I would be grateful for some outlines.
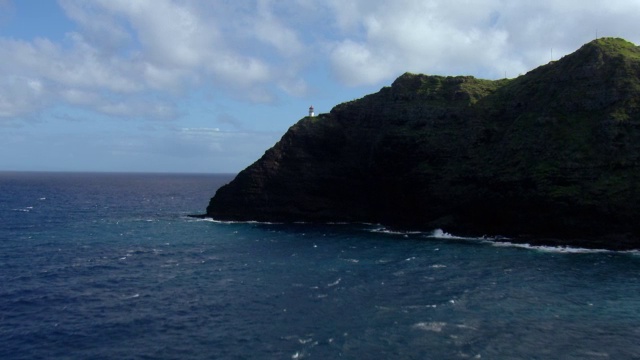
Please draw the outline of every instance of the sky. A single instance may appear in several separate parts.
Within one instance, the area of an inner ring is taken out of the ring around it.
[[[640,0],[585,1],[581,0],[104,0],[0,0],[0,171],[100,171],[139,172],[236,173],[260,158],[290,127],[306,115],[311,104],[317,113],[328,113],[333,106],[374,93],[405,72],[447,76],[468,75],[486,79],[513,78],[570,53],[597,37],[620,37],[640,45]]]

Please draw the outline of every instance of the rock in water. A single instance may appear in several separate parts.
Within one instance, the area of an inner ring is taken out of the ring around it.
[[[377,93],[334,107],[330,113],[302,119],[290,128],[278,143],[228,184],[218,190],[207,208],[207,216],[223,220],[294,221],[319,222],[336,221],[380,223],[397,227],[419,229],[441,228],[449,232],[468,235],[497,235],[569,245],[623,249],[640,247],[640,47],[621,39],[604,38],[588,43],[575,52],[514,79],[493,81],[461,76],[449,77],[405,74]]]

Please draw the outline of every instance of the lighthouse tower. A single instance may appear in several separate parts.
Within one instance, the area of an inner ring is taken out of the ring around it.
[[[315,113],[314,115],[314,110],[313,106],[310,106],[309,109],[309,115],[307,116],[312,117],[314,117]]]

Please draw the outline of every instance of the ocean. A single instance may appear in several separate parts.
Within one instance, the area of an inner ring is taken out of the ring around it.
[[[492,359],[640,359],[640,253],[540,247],[495,242],[486,238],[461,238],[441,232],[395,232],[375,224],[284,224],[219,222],[191,218],[186,215],[203,213],[216,188],[232,179],[232,175],[211,175],[1,172],[0,177],[0,359]]]

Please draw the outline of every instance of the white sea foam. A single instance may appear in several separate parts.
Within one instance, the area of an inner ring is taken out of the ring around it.
[[[453,235],[449,233],[445,232],[441,229],[436,229],[428,236],[432,238],[445,239],[449,239],[474,240],[482,240],[485,238],[477,238],[461,237]]]
[[[586,253],[607,253],[612,252],[611,250],[601,249],[590,249],[574,247],[560,246],[531,245],[527,243],[516,243],[501,241],[492,242],[492,246],[503,247],[513,247],[552,253],[563,253],[567,254]]]
[[[369,232],[375,233],[379,233],[391,235],[401,235],[406,236],[411,235],[422,234],[422,232],[418,231],[405,231],[391,230],[384,227],[377,227],[379,228],[370,229]]]
[[[431,308],[437,308],[437,305],[435,304],[430,304],[426,305],[413,305],[403,306],[403,309],[414,310],[419,310]]]
[[[204,218],[191,218],[195,221],[210,222],[222,224],[240,224],[245,222],[235,221],[229,221],[217,220],[212,218],[208,218],[206,217]]]
[[[471,330],[479,330],[475,327],[464,324],[459,324],[455,326],[460,329]]]
[[[327,285],[329,287],[337,286],[341,281],[341,278],[338,278],[336,281]]]
[[[413,325],[413,328],[425,331],[440,332],[444,329],[443,328],[447,325],[445,322],[420,322]]]
[[[273,225],[282,224],[284,223],[272,222],[265,222],[249,220],[250,221],[245,221],[217,220],[212,218],[206,217],[202,218],[188,218],[194,221],[201,222],[211,222],[221,224],[258,224]]]
[[[608,353],[604,352],[600,352],[584,350],[583,353],[588,356],[590,357],[601,358],[610,358],[610,356]]]
[[[510,242],[508,238],[500,236],[490,237],[485,236],[479,237],[469,237],[459,236],[446,232],[441,229],[434,230],[430,233],[426,233],[418,231],[403,231],[391,230],[377,224],[363,224],[371,226],[380,226],[375,228],[366,230],[373,233],[379,233],[391,235],[402,235],[406,237],[409,235],[424,235],[429,238],[434,238],[439,239],[476,241],[489,244],[499,247],[513,247],[552,253],[574,254],[587,253],[600,253],[615,252],[615,251],[603,249],[589,249],[576,247],[560,246],[533,245],[526,243],[522,243]],[[248,221],[228,221],[218,220],[211,218],[189,218],[196,221],[203,221],[224,224],[254,224],[277,225],[284,223],[270,222]],[[636,256],[640,256],[640,250],[632,250],[619,252]],[[29,212],[34,207],[29,207],[22,209],[12,209],[15,211],[20,211]],[[343,225],[349,223],[329,223],[332,225]],[[407,262],[415,258],[408,258]]]
[[[499,236],[493,237],[461,237],[447,233],[440,229],[435,229],[429,237],[433,238],[461,240],[478,241],[490,244],[497,247],[512,247],[521,248],[529,250],[539,251],[553,253],[574,254],[585,253],[605,253],[612,252],[614,251],[603,249],[591,249],[566,246],[533,245],[526,243],[520,243],[508,241],[509,238]],[[638,250],[625,252],[633,254],[640,255],[640,250]]]

